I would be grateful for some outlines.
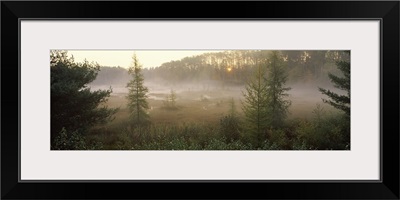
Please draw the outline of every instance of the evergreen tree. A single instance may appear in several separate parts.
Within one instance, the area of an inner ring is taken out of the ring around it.
[[[332,106],[345,112],[346,115],[350,117],[350,62],[342,60],[335,63],[337,64],[339,70],[343,73],[343,77],[336,76],[331,73],[328,75],[331,81],[334,85],[334,87],[345,91],[346,93],[345,95],[341,95],[333,92],[329,90],[321,88],[319,88],[320,92],[330,98],[329,100],[323,98],[323,102],[332,105]],[[347,54],[350,55],[350,51],[346,51]]]
[[[285,64],[283,59],[281,55],[278,51],[272,51],[269,56],[267,61],[268,71],[268,79],[266,79],[267,90],[266,88],[267,103],[268,123],[271,128],[278,128],[282,126],[287,115],[288,108],[291,104],[291,101],[287,99],[288,95],[286,92],[292,89],[284,86],[287,80],[287,74],[284,66]]]
[[[176,103],[176,101],[177,97],[175,92],[172,88],[169,95],[168,94],[165,101],[164,102],[165,107],[169,109],[175,109],[177,108]]]
[[[103,90],[91,91],[87,84],[95,80],[100,68],[97,64],[86,61],[79,63],[75,62],[73,57],[67,57],[67,51],[57,51],[53,50],[50,54],[51,97],[51,145],[53,150],[55,144],[55,140],[59,135],[63,129],[71,133],[83,134],[92,126],[99,123],[104,123],[112,119],[112,115],[116,113],[117,109],[110,109],[103,104],[111,94],[112,90]]]
[[[260,147],[261,143],[266,139],[266,130],[268,125],[267,102],[267,84],[264,76],[266,72],[264,67],[259,64],[256,72],[250,81],[248,81],[245,87],[245,92],[243,92],[244,100],[242,108],[245,115],[246,125],[246,132],[250,135],[251,141],[256,147]]]
[[[148,95],[147,97],[148,88],[144,86],[144,80],[143,76],[141,72],[141,66],[135,53],[132,58],[133,60],[133,64],[128,71],[132,78],[127,85],[128,90],[128,97],[127,95],[128,103],[128,107],[133,125],[142,126],[140,125],[145,125],[149,123],[149,116],[146,110],[150,108],[147,101]]]

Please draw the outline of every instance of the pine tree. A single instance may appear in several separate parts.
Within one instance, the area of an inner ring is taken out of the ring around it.
[[[133,125],[142,126],[140,125],[145,125],[149,123],[149,116],[146,111],[149,107],[147,100],[148,96],[147,97],[148,88],[144,86],[144,78],[141,72],[141,66],[135,53],[132,58],[133,60],[133,66],[130,67],[128,71],[132,78],[127,85],[128,90],[128,97],[127,95],[128,103],[128,107]]]
[[[266,108],[267,104],[267,86],[264,75],[265,75],[265,68],[259,64],[256,72],[251,80],[246,84],[245,89],[246,90],[243,94],[245,99],[242,103],[243,104],[242,108],[245,115],[246,125],[247,134],[249,134],[252,142],[256,147],[260,147],[261,143],[266,139],[266,131],[268,124],[268,116]]]
[[[281,127],[284,123],[285,118],[287,117],[288,109],[291,104],[291,101],[287,99],[288,95],[286,92],[290,90],[290,87],[284,87],[288,76],[285,70],[284,65],[284,61],[281,55],[278,51],[272,51],[269,56],[267,61],[268,71],[268,78],[266,79],[267,91],[266,89],[267,103],[268,123],[271,128],[277,128]]]
[[[111,88],[108,90],[102,90],[92,91],[88,84],[95,80],[100,69],[98,64],[85,61],[81,63],[75,62],[74,58],[67,55],[67,51],[52,50],[50,54],[51,97],[51,143],[52,149],[56,148],[55,140],[64,130],[65,136],[70,137],[72,135],[66,133],[75,133],[83,136],[89,128],[97,124],[105,123],[113,119],[113,115],[117,112],[117,109],[108,108],[104,103],[105,103],[112,92]]]
[[[326,89],[320,88],[319,87],[319,91],[323,93],[322,94],[326,95],[330,98],[329,100],[325,99],[322,99],[324,103],[327,103],[340,110],[344,111],[347,116],[350,116],[350,62],[348,62],[343,60],[341,61],[336,62],[336,66],[337,65],[339,70],[343,73],[343,77],[336,76],[331,73],[328,75],[335,88],[346,91],[346,95],[342,95],[338,94]],[[345,52],[350,55],[350,51]]]

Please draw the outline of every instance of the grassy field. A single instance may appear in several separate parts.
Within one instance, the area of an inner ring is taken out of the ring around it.
[[[150,90],[148,102],[150,107],[149,112],[152,123],[159,124],[170,124],[193,123],[199,123],[197,122],[213,124],[218,123],[221,117],[228,114],[231,107],[230,103],[233,97],[236,110],[239,116],[243,116],[241,107],[242,107],[241,89],[230,89],[225,90],[206,90],[190,91],[186,90],[177,92],[176,110],[165,109],[163,102],[170,91],[166,91],[162,93],[152,93]],[[295,92],[290,93],[290,97],[292,104],[289,109],[288,119],[294,119],[298,118],[309,119],[313,114],[312,112],[318,103],[327,111],[334,111],[331,107],[323,103],[320,95],[307,91]],[[118,112],[115,116],[115,120],[109,124],[112,125],[128,118],[129,113],[126,107],[127,101],[125,93],[113,93],[111,97],[108,100],[107,105],[111,108],[119,108]]]
[[[192,123],[204,122],[213,124],[218,122],[223,115],[228,113],[230,106],[228,102],[232,100],[227,96],[216,96],[214,92],[183,92],[177,94],[178,97],[176,103],[177,109],[166,109],[163,102],[168,93],[163,94],[157,93],[150,93],[148,101],[150,109],[148,110],[152,123],[159,124],[169,124]],[[124,94],[117,94],[110,97],[107,103],[108,106],[114,108],[120,108],[118,113],[115,116],[115,121],[123,120],[128,118],[129,113],[126,107],[127,101]],[[241,112],[239,99],[235,99],[236,109],[240,114]]]
[[[226,140],[230,135],[226,135],[227,131],[221,125],[221,119],[229,114],[231,107],[232,98],[233,98],[238,122],[244,122],[245,117],[242,111],[241,96],[241,90],[237,88],[235,89],[213,90],[180,90],[176,91],[177,98],[176,103],[176,109],[169,109],[165,108],[164,103],[166,96],[170,94],[170,90],[161,91],[148,93],[148,101],[150,109],[148,111],[152,125],[143,131],[129,125],[129,113],[126,107],[127,101],[125,92],[112,93],[106,104],[111,108],[119,108],[118,112],[114,115],[115,119],[105,124],[94,127],[89,133],[87,139],[87,143],[95,143],[100,142],[101,146],[95,148],[104,149],[128,149],[155,150],[159,149],[168,150],[176,149],[211,150],[218,150],[255,149],[247,141],[245,132],[239,130],[239,136],[240,140],[232,141]],[[295,144],[296,135],[302,135],[302,137],[308,137],[316,131],[314,125],[307,123],[303,123],[304,120],[315,120],[315,109],[318,103],[325,113],[338,113],[332,107],[323,103],[320,96],[317,96],[315,92],[306,90],[300,91],[293,90],[290,94],[290,98],[292,102],[289,111],[287,128],[274,133],[269,133],[276,138],[271,138],[272,143],[266,143],[261,147],[257,147],[265,150],[272,149],[293,148],[300,149],[305,148],[301,143]],[[335,127],[335,123],[328,123],[330,125],[323,129],[317,129],[323,137],[319,140],[327,141],[323,133]],[[228,134],[232,129],[228,128]],[[238,125],[237,127],[243,127],[242,125]],[[233,123],[233,127],[237,126]]]

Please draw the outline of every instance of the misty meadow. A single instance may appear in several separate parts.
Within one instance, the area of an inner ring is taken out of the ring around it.
[[[51,150],[350,150],[350,51],[284,50],[277,51],[267,50],[243,50],[205,51],[190,56],[184,55],[177,59],[180,54],[171,50],[150,54],[152,51],[129,51],[129,56],[123,56],[129,62],[129,66],[121,66],[117,63],[104,65],[100,60],[108,59],[106,51],[93,51],[89,56],[95,60],[78,60],[79,52],[72,53],[64,50],[51,50],[50,55],[51,85]],[[167,61],[158,58],[166,55],[176,55]],[[149,61],[160,61],[150,66]],[[119,60],[110,55],[109,59]]]

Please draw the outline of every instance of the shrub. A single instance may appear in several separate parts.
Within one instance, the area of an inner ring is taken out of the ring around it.
[[[278,144],[272,142],[268,140],[266,140],[262,142],[261,147],[261,148],[258,149],[260,150],[281,150],[281,149]]]
[[[274,148],[285,149],[291,149],[291,146],[289,142],[290,142],[288,136],[287,138],[286,133],[284,130],[280,129],[273,129],[275,130],[270,130],[268,131],[269,135],[269,138],[270,146],[274,146]]]
[[[312,150],[311,147],[308,147],[305,141],[297,140],[295,140],[292,145],[292,150]]]
[[[67,130],[63,127],[60,132],[56,137],[52,146],[51,147],[52,150],[79,150],[86,149],[86,147],[85,138],[80,134],[76,131],[69,133],[68,134]]]
[[[173,110],[177,110],[178,108],[178,106],[176,104],[177,96],[175,91],[171,89],[170,94],[166,96],[166,98],[163,102],[163,107],[164,109]]]
[[[227,142],[230,142],[238,140],[240,136],[240,132],[241,127],[240,126],[240,122],[239,118],[233,115],[228,115],[226,116],[225,116],[220,119],[220,133],[226,138]]]
[[[300,122],[297,131],[298,141],[304,141],[305,145],[310,149],[318,149],[331,150],[335,149],[342,150],[350,148],[350,120],[346,115],[342,114],[327,114],[318,106],[314,111],[315,117],[310,121],[304,121]]]
[[[225,138],[211,138],[209,142],[203,149],[206,150],[250,150],[251,148],[251,146],[249,146],[241,142],[241,141],[228,142],[227,143]]]

